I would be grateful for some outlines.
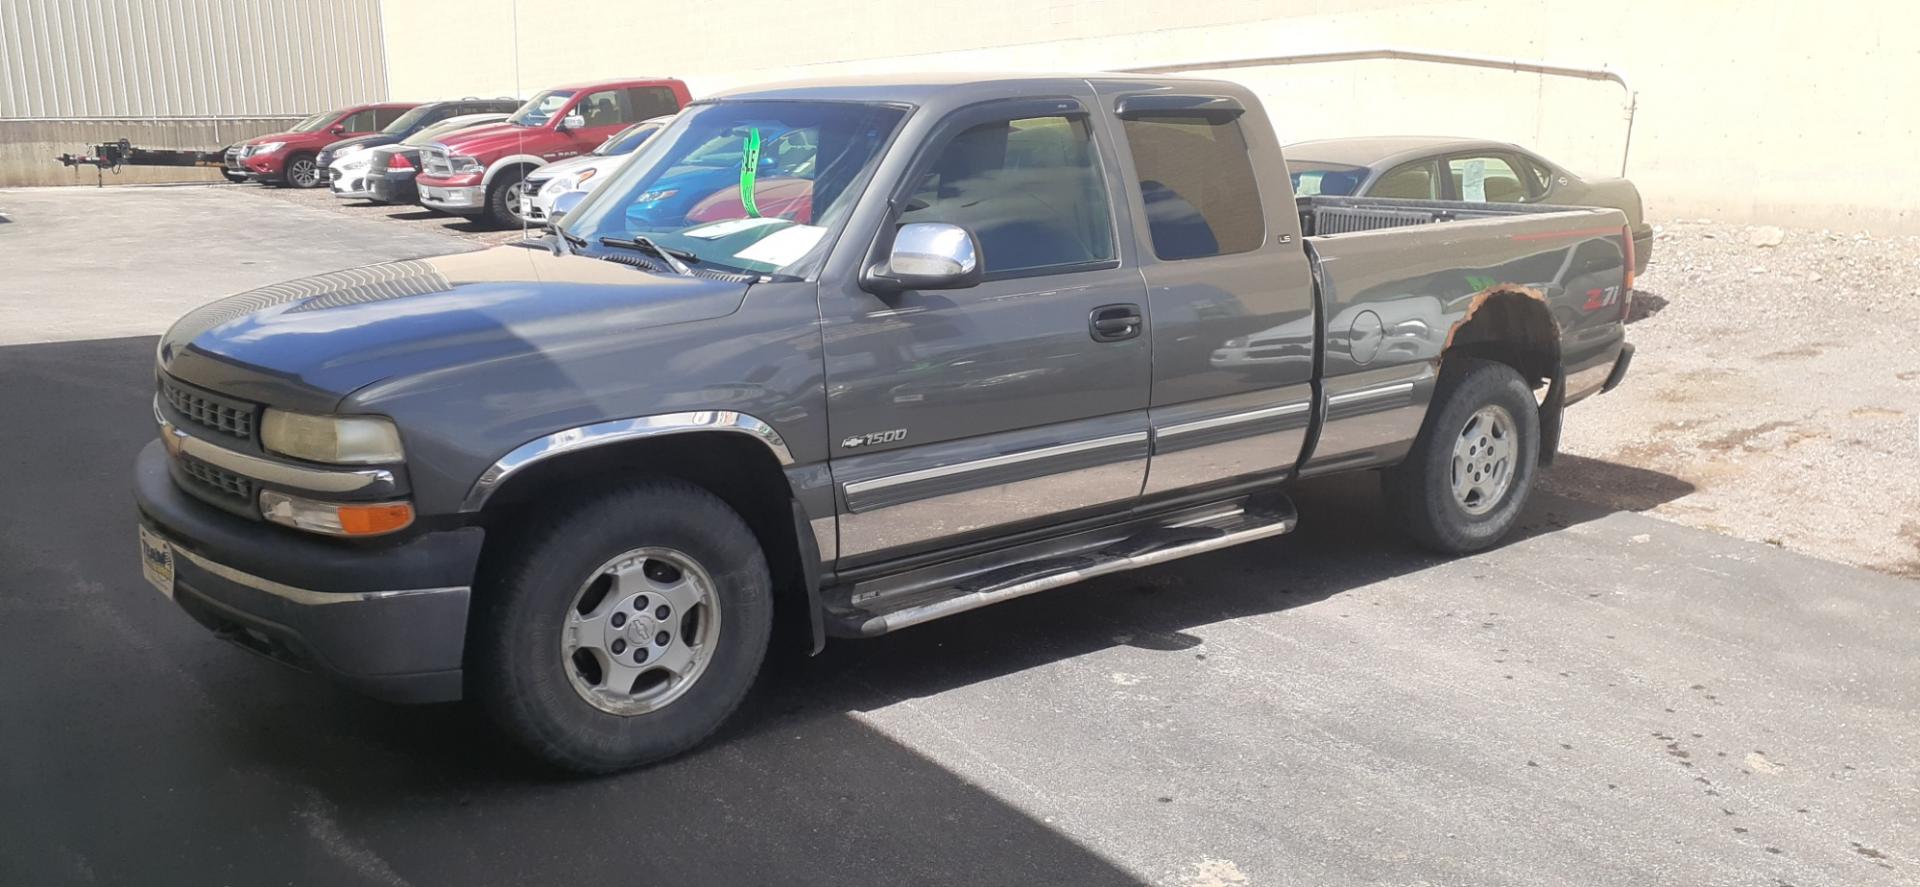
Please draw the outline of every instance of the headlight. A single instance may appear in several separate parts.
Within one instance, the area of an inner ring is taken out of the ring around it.
[[[364,150],[367,146],[360,144],[353,144],[340,149],[336,154],[342,157],[356,153]]]
[[[577,188],[579,185],[583,184],[594,177],[599,170],[597,168],[589,167],[578,174],[573,181],[573,186]]]
[[[317,416],[270,409],[265,412],[261,432],[263,445],[272,452],[308,461],[338,464],[373,464],[399,462],[404,458],[398,431],[389,419],[369,416]]]
[[[481,163],[474,157],[457,155],[451,155],[448,159],[452,171],[456,173],[479,173],[485,171],[485,165]]]
[[[269,489],[260,492],[258,502],[262,516],[268,520],[304,530],[338,536],[371,536],[394,532],[410,525],[415,517],[411,504],[405,501],[378,503],[333,503],[314,500]]]
[[[333,165],[344,170],[355,170],[367,168],[370,162],[368,158],[364,157],[360,157],[346,160],[336,161]]]
[[[1237,337],[1226,340],[1221,347],[1228,349],[1237,349],[1245,347],[1248,343],[1249,339],[1241,337]]]
[[[667,199],[677,195],[678,189],[662,189],[653,191],[645,192],[635,198],[635,203],[645,203],[654,202]]]
[[[247,150],[247,156],[255,156],[269,154],[279,151],[284,146],[285,142],[269,142],[265,143],[261,143],[251,146]]]
[[[547,181],[539,191],[544,194],[554,195],[573,190],[575,183],[575,178],[568,176],[559,176]]]

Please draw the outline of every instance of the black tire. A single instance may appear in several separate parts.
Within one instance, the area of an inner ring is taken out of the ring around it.
[[[1427,419],[1406,461],[1384,473],[1386,500],[1406,533],[1423,547],[1454,556],[1481,550],[1498,543],[1512,529],[1527,501],[1537,472],[1540,437],[1538,406],[1530,387],[1516,370],[1504,363],[1454,356],[1444,366]],[[1509,481],[1499,494],[1468,503],[1455,493],[1455,442],[1464,438],[1470,420],[1490,406],[1502,409],[1511,420],[1513,438]]]
[[[524,167],[517,167],[499,172],[492,184],[488,186],[486,209],[487,216],[494,224],[504,228],[517,228],[523,225],[519,210],[517,186],[522,185],[529,171]]]
[[[495,566],[496,578],[479,589],[470,623],[468,660],[469,688],[508,735],[534,755],[559,768],[582,773],[606,773],[658,761],[693,749],[723,723],[747,696],[767,651],[773,616],[771,583],[764,555],[750,527],[718,497],[682,480],[660,479],[628,482],[533,516]],[[712,579],[720,617],[711,657],[682,694],[651,712],[615,715],[587,701],[569,676],[570,662],[561,651],[564,626],[577,594],[599,566],[639,547],[671,548],[696,560]]]
[[[249,177],[244,174],[233,172],[229,170],[222,169],[221,174],[227,181],[235,183],[244,183],[249,181]]]
[[[319,186],[322,182],[322,171],[317,167],[315,154],[307,152],[300,152],[289,156],[285,163],[282,176],[284,183],[290,187],[302,189],[310,189]],[[296,171],[302,163],[311,171],[309,175],[301,175]]]

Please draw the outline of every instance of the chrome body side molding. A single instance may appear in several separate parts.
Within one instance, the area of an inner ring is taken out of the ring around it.
[[[672,434],[706,431],[718,431],[747,434],[765,445],[783,467],[793,465],[793,458],[783,439],[770,425],[748,414],[732,411],[695,411],[644,416],[599,423],[560,431],[524,443],[499,459],[474,482],[462,504],[462,512],[477,512],[506,479],[528,466],[553,457],[598,446]]]

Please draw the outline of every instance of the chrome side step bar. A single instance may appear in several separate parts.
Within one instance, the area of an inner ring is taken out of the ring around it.
[[[829,608],[829,630],[839,636],[872,637],[959,613],[1108,574],[1127,571],[1292,532],[1298,520],[1289,500],[1279,496],[1267,496],[1177,515],[1121,538],[1079,551],[1070,550],[973,574],[943,587],[923,587],[892,594],[852,594],[857,603]]]

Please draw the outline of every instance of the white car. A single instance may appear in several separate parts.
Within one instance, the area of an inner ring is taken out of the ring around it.
[[[521,196],[523,217],[528,223],[545,223],[558,196],[572,191],[587,192],[596,188],[627,162],[638,148],[673,119],[668,115],[638,122],[615,134],[587,154],[543,166],[527,176]]]
[[[327,180],[334,197],[341,199],[376,200],[368,178],[376,163],[377,152],[384,151],[389,154],[425,143],[461,129],[503,121],[508,115],[500,113],[477,113],[451,117],[428,126],[399,143],[367,149],[355,149],[342,154],[329,163]]]

